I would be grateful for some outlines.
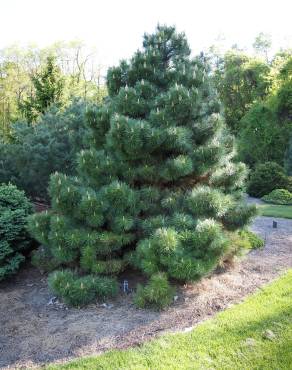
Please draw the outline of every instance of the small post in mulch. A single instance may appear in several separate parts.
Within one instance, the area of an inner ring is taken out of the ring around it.
[[[129,293],[129,287],[128,280],[124,280],[123,283],[123,292],[125,293]]]
[[[275,221],[273,221],[273,228],[277,228],[278,223]]]

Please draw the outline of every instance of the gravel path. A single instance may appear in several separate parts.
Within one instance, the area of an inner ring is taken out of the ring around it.
[[[231,305],[240,301],[246,296],[273,279],[292,266],[292,220],[263,217],[258,217],[251,228],[266,240],[265,248],[253,251],[227,271],[212,275],[198,283],[181,287],[178,292],[178,299],[169,309],[161,313],[145,310],[137,310],[132,303],[132,297],[121,295],[106,306],[94,305],[82,310],[69,309],[51,300],[52,296],[47,288],[46,278],[29,266],[14,278],[0,285],[0,369],[31,369],[47,362],[62,362],[75,357],[96,354],[112,348],[125,348],[140,343],[166,331],[186,330]],[[278,221],[278,229],[272,229],[272,220]],[[134,281],[129,275],[130,286],[134,286]]]
[[[265,202],[258,198],[252,197],[247,195],[246,197],[246,201],[249,203],[254,204],[265,204]]]

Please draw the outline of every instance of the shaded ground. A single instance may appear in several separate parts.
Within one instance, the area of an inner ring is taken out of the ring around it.
[[[172,307],[161,313],[137,309],[133,306],[131,295],[121,295],[105,307],[99,304],[81,310],[69,309],[51,300],[52,296],[47,288],[46,278],[40,275],[35,269],[28,267],[13,279],[0,285],[0,368],[34,368],[46,362],[63,361],[79,356],[99,353],[111,348],[123,348],[137,344],[164,331],[187,330],[192,326],[234,303],[238,302],[245,296],[279,275],[282,271],[292,267],[292,220],[278,219],[278,229],[272,229],[272,218],[258,217],[251,228],[266,240],[265,249],[253,251],[244,259],[229,270],[204,279],[199,283],[182,287],[178,293],[178,298]],[[132,284],[131,276],[129,276],[130,288]]]

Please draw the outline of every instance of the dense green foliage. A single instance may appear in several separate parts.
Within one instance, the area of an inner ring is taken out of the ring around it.
[[[289,141],[289,143],[286,149],[284,161],[284,165],[286,173],[290,176],[292,176],[292,134]]]
[[[88,370],[94,369],[107,370],[125,369],[134,370],[154,369],[158,370],[211,369],[221,370],[225,369],[240,370],[255,369],[286,370],[291,369],[292,357],[291,347],[292,343],[292,308],[291,304],[292,288],[292,271],[285,275],[247,299],[242,303],[234,306],[217,315],[214,319],[208,320],[198,325],[189,333],[173,333],[164,335],[139,347],[125,350],[113,350],[98,356],[80,358],[66,364],[48,366],[48,370],[59,370],[63,369]],[[269,340],[265,334],[267,330],[271,331],[275,337]]]
[[[136,293],[134,299],[136,305],[141,308],[149,307],[154,308],[160,310],[170,305],[173,301],[175,290],[170,285],[165,274],[161,273],[156,274],[152,275],[147,285],[144,288],[142,285],[138,285]]]
[[[46,214],[36,214],[30,220],[30,229],[33,236],[49,249],[54,258],[63,266],[78,266],[81,273],[104,275],[118,275],[130,262],[150,276],[159,272],[165,272],[168,276],[184,281],[197,279],[213,270],[228,249],[228,232],[243,228],[255,213],[255,207],[245,205],[240,193],[246,173],[245,166],[234,161],[233,140],[225,128],[220,112],[220,107],[209,78],[209,66],[203,55],[191,60],[190,50],[184,34],[177,34],[173,27],[158,27],[156,34],[144,36],[143,51],[137,51],[129,62],[122,61],[119,66],[108,69],[107,81],[109,96],[102,108],[88,109],[87,118],[91,133],[91,149],[81,151],[78,157],[78,177],[72,177],[57,173],[51,177],[49,190],[52,202],[52,211]]]
[[[262,100],[268,93],[271,83],[269,76],[270,68],[267,63],[259,59],[250,57],[243,53],[235,50],[226,53],[215,72],[215,79],[219,94],[224,107],[226,121],[227,125],[231,128],[234,133],[238,133],[241,125],[240,121],[248,111],[254,102]]]
[[[262,197],[262,201],[263,200],[268,203],[284,205],[291,205],[292,203],[292,193],[285,189],[275,189],[270,193]]]
[[[26,231],[26,218],[32,211],[32,207],[24,193],[11,184],[6,185],[1,183],[0,188],[0,281],[18,271],[20,265],[24,260],[25,258],[22,253],[28,248],[30,242],[29,237]]]
[[[284,156],[287,146],[292,126],[289,124],[281,124],[277,119],[276,112],[270,107],[268,103],[258,103],[253,106],[243,118],[241,122],[243,127],[239,134],[239,139],[238,146],[240,158],[253,167],[259,164],[271,161],[283,165]]]
[[[63,111],[54,106],[41,116],[37,125],[33,126],[25,122],[21,122],[13,125],[13,130],[9,143],[0,141],[0,182],[12,182],[32,196],[37,197],[47,198],[47,188],[50,175],[56,171],[61,171],[67,174],[72,174],[75,172],[76,158],[76,153],[85,147],[85,139],[87,131],[85,125],[85,104],[81,101],[75,101]]]
[[[266,47],[268,41],[262,33],[255,42],[255,48],[260,56],[265,56],[265,60],[249,56],[235,48],[227,53],[222,57],[215,56],[217,60],[214,69],[214,80],[223,104],[227,124],[235,135],[238,140],[239,159],[249,165],[253,169],[256,165],[273,160],[283,167],[284,155],[287,150],[288,142],[292,128],[291,111],[292,67],[291,50],[284,51],[277,53],[271,61],[268,60]],[[285,166],[289,167],[288,160]]]
[[[281,64],[276,57],[272,65],[275,76],[273,80],[273,88],[270,94],[264,101],[254,103],[250,109],[241,120],[238,134],[239,140],[238,145],[240,158],[246,163],[252,167],[264,162],[273,161],[283,166],[285,154],[287,150],[290,135],[292,127],[292,93],[292,83],[291,54],[288,54],[281,58]]]
[[[107,277],[98,277],[89,275],[78,277],[70,270],[66,270],[62,271],[56,271],[49,275],[48,281],[50,289],[59,297],[63,299],[66,304],[77,307],[84,306],[97,298],[102,299],[116,295],[118,291],[118,285],[115,280]]]
[[[285,174],[283,168],[274,162],[265,162],[267,163],[260,164],[256,167],[254,172],[251,174],[248,185],[247,190],[250,195],[257,197],[262,197],[268,194],[272,191],[279,188],[287,188],[289,185],[289,179]]]
[[[261,105],[255,105],[247,114],[243,119],[243,124],[246,124],[244,129],[239,133],[239,155],[246,163],[252,166],[269,161],[273,161],[281,165],[283,165],[285,153],[287,149],[290,134],[292,126],[290,121],[282,122],[278,120],[276,113],[266,104]]]
[[[288,63],[290,64],[290,75],[288,79],[284,81],[277,92],[276,96],[276,100],[275,107],[277,115],[281,121],[286,122],[290,122],[291,124],[292,116],[292,64],[291,59]]]
[[[36,120],[38,116],[46,111],[51,105],[60,106],[62,105],[62,96],[64,88],[64,79],[62,76],[60,68],[57,66],[55,58],[53,56],[49,56],[46,61],[46,65],[44,66],[43,70],[36,74],[32,76],[32,82],[34,89],[34,94],[27,99],[20,103],[20,109],[26,119],[30,123]]]
[[[258,235],[253,232],[249,230],[240,230],[239,233],[240,237],[244,238],[242,239],[247,239],[250,245],[249,249],[255,249],[262,248],[264,245],[264,240],[259,237]]]
[[[260,248],[264,246],[264,241],[253,232],[246,229],[242,229],[237,232],[233,232],[228,235],[228,252],[225,254],[220,262],[219,267],[224,267],[234,263],[234,257],[242,256],[251,250],[254,249]]]

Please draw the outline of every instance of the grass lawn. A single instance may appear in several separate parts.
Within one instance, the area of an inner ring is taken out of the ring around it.
[[[149,369],[220,369],[224,370],[231,369],[249,370],[254,369],[278,369],[292,369],[292,270],[285,275],[239,304],[219,314],[213,319],[204,322],[188,333],[168,334],[139,347],[123,351],[111,351],[97,357],[84,358],[59,366],[48,366],[49,369]],[[272,331],[267,335],[266,330]]]
[[[290,204],[289,206],[285,205],[284,205],[262,204],[260,205],[258,205],[259,211],[262,216],[275,217],[285,218],[289,218],[292,219],[292,207]]]

